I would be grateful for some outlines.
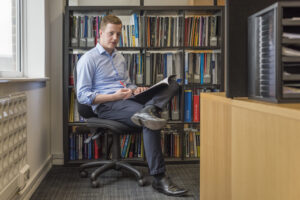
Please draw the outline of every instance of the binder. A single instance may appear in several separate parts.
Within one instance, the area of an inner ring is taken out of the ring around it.
[[[184,90],[184,96],[185,102],[184,107],[185,105],[184,110],[184,121],[187,122],[191,122],[192,120],[192,90]]]
[[[193,121],[195,122],[199,122],[200,120],[200,92],[199,94],[196,90],[194,93],[193,100]]]

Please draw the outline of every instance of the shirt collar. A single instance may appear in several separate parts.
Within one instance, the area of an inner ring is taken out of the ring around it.
[[[96,47],[101,55],[104,54],[110,55],[98,42],[96,46]],[[114,57],[117,51],[115,48],[112,53],[112,57]]]

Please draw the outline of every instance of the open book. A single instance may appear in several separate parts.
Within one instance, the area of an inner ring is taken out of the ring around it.
[[[156,94],[161,91],[161,89],[169,85],[169,81],[177,76],[175,75],[170,75],[152,86],[143,92],[140,93],[132,97],[133,98],[137,100],[137,101],[141,103],[145,103],[150,99]]]

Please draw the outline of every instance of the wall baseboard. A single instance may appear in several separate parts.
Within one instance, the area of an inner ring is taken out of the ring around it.
[[[51,154],[53,155],[52,160],[52,164],[55,165],[64,165],[64,155],[62,154]]]
[[[52,155],[49,155],[49,156],[43,164],[37,171],[29,180],[26,184],[25,188],[22,190],[11,199],[13,200],[29,200],[32,195],[40,184],[51,168],[52,166]]]

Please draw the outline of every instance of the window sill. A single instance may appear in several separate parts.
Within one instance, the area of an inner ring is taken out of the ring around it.
[[[50,80],[50,78],[48,77],[45,77],[41,78],[0,78],[0,84],[3,83],[15,83],[30,82],[45,82]]]

